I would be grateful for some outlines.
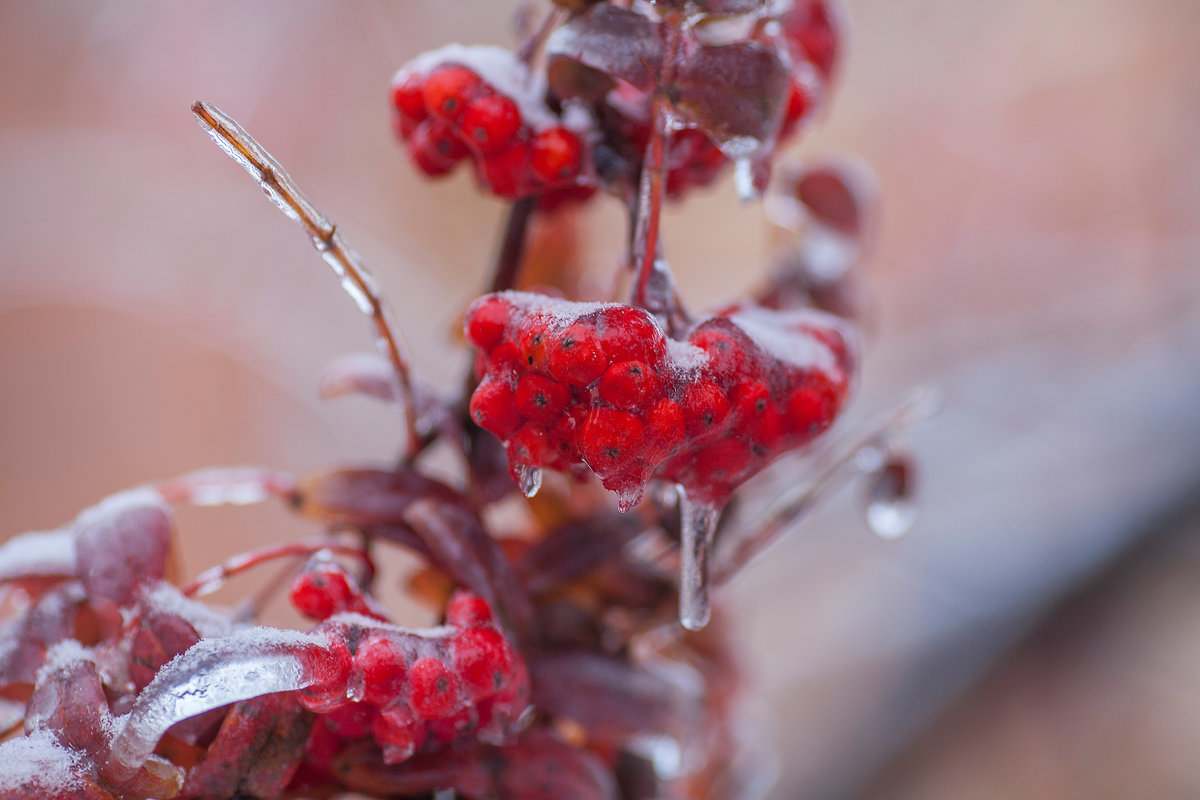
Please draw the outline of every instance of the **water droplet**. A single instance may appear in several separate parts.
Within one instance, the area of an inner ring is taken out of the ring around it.
[[[756,200],[761,196],[756,184],[754,166],[750,158],[740,158],[735,161],[734,177],[735,187],[740,201],[748,202]]]
[[[914,495],[914,479],[915,465],[908,455],[890,452],[882,465],[870,478],[865,513],[867,524],[876,535],[885,540],[897,539],[911,529],[917,517],[917,507]]]
[[[689,630],[700,630],[708,623],[711,613],[709,594],[709,580],[708,559],[719,515],[720,509],[710,504],[693,502],[688,497],[684,489],[680,486],[679,493],[681,517],[681,550],[679,615],[681,624]]]
[[[523,465],[518,465],[515,470],[518,484],[525,497],[532,498],[537,494],[541,487],[543,474],[540,468]]]

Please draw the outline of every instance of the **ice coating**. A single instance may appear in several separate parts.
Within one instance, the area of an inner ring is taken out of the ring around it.
[[[140,584],[161,578],[165,571],[171,535],[171,517],[169,507],[158,491],[142,488],[115,495],[81,514],[76,521],[76,548],[80,578],[92,598],[103,598],[124,606],[131,603]]]
[[[108,771],[117,781],[128,781],[149,757],[166,731],[180,721],[223,706],[269,693],[302,689],[321,681],[320,666],[328,657],[328,640],[322,635],[259,627],[238,630],[226,636],[204,639],[166,664],[138,696],[129,713],[120,719],[109,758]]]
[[[513,51],[496,46],[482,45],[467,46],[459,43],[453,43],[443,47],[423,53],[401,68],[393,79],[394,84],[400,83],[410,74],[427,75],[439,66],[454,64],[468,67],[500,93],[512,99],[518,106],[523,120],[537,130],[542,130],[565,122],[568,126],[582,122],[579,118],[570,116],[561,122],[544,104],[546,87],[544,75],[539,71],[530,71],[519,59]]]
[[[69,528],[43,532],[31,532],[15,536],[0,547],[0,581],[37,577],[68,577],[76,574],[75,532]]]
[[[816,338],[803,332],[806,326],[837,331],[846,342],[852,342],[849,326],[839,319],[831,315],[805,309],[782,312],[747,306],[729,315],[730,319],[767,353],[783,363],[803,369],[830,372],[837,368],[837,358],[827,344]]]
[[[234,626],[228,617],[201,603],[184,596],[176,586],[160,581],[152,586],[142,595],[141,604],[145,607],[180,617],[191,625],[201,637],[207,638],[211,637],[226,636],[234,630]]]
[[[74,524],[76,528],[90,525],[103,520],[115,518],[126,512],[144,507],[159,508],[165,515],[170,513],[169,507],[162,495],[155,488],[143,486],[116,493],[105,498],[97,504],[81,512],[77,517]]]
[[[83,765],[83,755],[62,745],[50,730],[38,730],[28,736],[15,738],[0,744],[0,791],[26,793],[18,796],[35,797],[34,791],[44,796],[56,796],[63,791],[80,788],[83,782],[78,773]]]
[[[203,506],[226,505],[245,505],[261,502],[273,496],[283,495],[294,489],[294,481],[290,475],[258,466],[234,466],[230,467],[212,467],[193,471],[159,484],[158,489],[171,502]]]

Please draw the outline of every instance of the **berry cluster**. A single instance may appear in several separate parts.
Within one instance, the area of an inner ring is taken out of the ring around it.
[[[372,598],[361,591],[351,575],[341,564],[324,553],[318,553],[295,577],[289,592],[289,600],[294,608],[308,618],[321,621],[340,613],[349,612],[384,619],[385,615]]]
[[[458,591],[447,606],[446,626],[420,633],[352,615],[334,616],[318,627],[334,645],[340,667],[324,681],[298,695],[302,705],[320,715],[320,724],[339,741],[351,741],[371,735],[380,746],[387,764],[406,760],[429,739],[445,744],[470,734],[482,741],[497,743],[507,741],[519,726],[529,701],[528,679],[524,662],[497,625],[489,604],[475,595]],[[313,743],[321,744],[322,734]]]
[[[469,157],[481,185],[499,197],[510,199],[588,187],[588,149],[582,136],[547,107],[532,75],[512,52],[494,47],[454,45],[427,53],[401,69],[392,80],[391,95],[396,135],[403,141],[414,164],[428,176],[447,175],[461,161]]]
[[[681,484],[698,501],[719,505],[743,482],[778,456],[809,441],[832,423],[846,399],[856,359],[849,330],[838,319],[813,311],[778,312],[752,306],[731,308],[694,326],[684,341],[670,340],[650,313],[625,305],[576,303],[525,293],[509,292],[482,297],[468,312],[465,332],[482,353],[476,367],[481,379],[469,405],[472,419],[503,441],[512,467],[565,469],[585,463],[618,498],[624,509],[636,504],[651,476]]]

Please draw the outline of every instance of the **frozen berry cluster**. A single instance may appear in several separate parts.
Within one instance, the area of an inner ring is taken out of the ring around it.
[[[464,158],[470,161],[482,186],[506,200],[588,187],[589,158],[586,140],[547,106],[537,81],[512,52],[497,47],[453,45],[425,54],[400,70],[393,79],[391,93],[395,130],[416,166],[428,176],[448,175]]]
[[[320,715],[321,724],[339,741],[350,741],[373,735],[389,764],[406,760],[429,739],[445,744],[470,734],[482,741],[500,743],[509,740],[521,723],[529,699],[528,676],[523,660],[497,625],[487,601],[461,590],[452,597],[446,611],[446,626],[418,633],[354,615],[333,616],[318,628],[333,644],[339,666],[323,681],[299,694],[301,704]]]
[[[849,328],[835,318],[809,310],[781,312],[750,306],[731,308],[696,325],[682,342],[670,339],[649,312],[625,305],[576,303],[528,293],[509,292],[482,297],[469,310],[466,321],[467,336],[481,351],[476,370],[481,380],[470,403],[471,418],[503,441],[513,468],[569,469],[580,462],[592,470],[626,509],[637,503],[651,476],[678,483],[697,501],[720,505],[735,488],[781,454],[806,443],[833,423],[847,396],[856,360]]]

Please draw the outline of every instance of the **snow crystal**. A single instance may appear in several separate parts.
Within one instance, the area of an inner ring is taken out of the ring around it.
[[[216,637],[228,635],[234,628],[234,624],[225,616],[206,605],[187,598],[173,585],[160,581],[147,591],[143,597],[143,602],[147,607],[182,618],[190,624],[202,638]]]
[[[79,788],[82,782],[77,772],[82,760],[81,754],[62,745],[49,730],[39,730],[26,737],[12,739],[0,745],[0,791],[42,792],[47,796],[57,796],[66,790]]]
[[[51,531],[27,533],[14,537],[0,547],[0,581],[28,577],[73,576],[76,572],[75,532],[70,529],[60,529]]]
[[[76,518],[73,527],[77,529],[100,523],[106,520],[115,518],[131,510],[146,507],[157,507],[166,514],[170,515],[170,508],[160,493],[150,487],[143,486],[116,493],[104,499],[97,504],[81,512]]]
[[[730,315],[730,319],[767,353],[780,361],[800,368],[831,372],[837,368],[837,360],[831,349],[818,339],[798,328],[806,325],[824,329],[833,328],[849,340],[849,331],[842,321],[830,315],[805,309],[786,312],[781,312],[749,306]]]

